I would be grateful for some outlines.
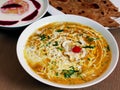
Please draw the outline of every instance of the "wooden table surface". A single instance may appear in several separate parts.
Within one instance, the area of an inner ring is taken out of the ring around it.
[[[18,28],[18,30],[5,30],[2,28],[0,28],[0,90],[48,90],[46,89],[53,90],[65,90],[63,89],[57,88],[47,85],[44,84],[36,80],[27,74],[25,70],[23,69],[18,60],[16,53],[16,45],[18,38],[20,34],[23,30],[25,28]],[[120,59],[117,65],[117,66],[111,75],[103,81],[93,86],[85,88],[79,89],[72,89],[75,90],[120,90]],[[115,29],[117,30],[110,30],[111,34],[112,33],[116,40],[119,46],[119,50],[120,48],[120,29]],[[45,14],[48,15],[48,14],[49,13]]]

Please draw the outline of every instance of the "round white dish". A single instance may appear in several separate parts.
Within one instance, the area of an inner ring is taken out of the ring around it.
[[[18,40],[16,49],[17,51],[17,55],[20,63],[27,73],[29,74],[34,78],[39,81],[52,86],[62,88],[74,89],[75,88],[82,88],[94,85],[102,81],[106,78],[112,73],[116,66],[118,61],[119,55],[119,51],[117,43],[115,39],[111,33],[101,25],[98,23],[90,19],[84,17],[73,15],[54,15],[56,16],[51,16],[43,18],[37,21],[30,25],[23,31]],[[108,68],[101,76],[96,79],[89,82],[77,85],[65,85],[54,83],[44,79],[39,76],[33,71],[31,69],[27,63],[24,57],[23,51],[24,49],[24,47],[28,38],[31,34],[35,32],[35,30],[39,28],[44,25],[46,25],[50,23],[52,23],[53,22],[74,22],[81,23],[81,24],[89,26],[95,29],[96,31],[100,32],[107,41],[109,45],[112,52],[112,59],[110,64]]]
[[[46,11],[47,12],[49,4],[48,0],[22,0],[28,4],[28,9],[25,13],[21,14],[7,13],[3,13],[5,12],[12,7],[13,8],[16,6],[14,5],[10,7],[9,2],[13,1],[12,0],[8,2],[8,0],[0,0],[0,27],[13,28],[22,27],[30,24],[41,18],[44,14],[45,16]],[[32,16],[28,18],[30,19],[28,20],[23,20],[25,17],[30,16],[30,15]],[[7,2],[9,7],[5,8],[7,7],[1,8],[6,5],[3,4],[6,4]],[[12,24],[10,24],[13,20],[13,22],[16,21],[16,23]],[[22,7],[24,8],[23,5]],[[9,23],[9,24],[5,24],[8,23]],[[19,8],[18,10],[20,10]],[[34,14],[32,15],[30,14]],[[11,28],[10,30],[12,30]],[[18,3],[19,5],[19,2]]]

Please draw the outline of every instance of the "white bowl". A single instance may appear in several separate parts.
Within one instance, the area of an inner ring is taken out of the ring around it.
[[[21,27],[28,25],[34,22],[39,19],[44,15],[45,15],[46,11],[47,12],[49,4],[48,0],[24,0],[27,4],[28,2],[28,6],[29,8],[25,13],[21,14],[6,13],[4,13],[6,9],[7,8],[3,9],[5,8],[2,9],[2,8],[5,4],[7,2],[8,4],[8,0],[0,0],[0,27],[10,28],[14,28]],[[29,20],[21,20],[24,18],[32,14],[33,13],[34,13],[33,18]],[[6,24],[5,20],[6,21],[19,21],[15,23],[10,25]],[[40,8],[38,8],[38,5],[40,5]],[[37,13],[36,15],[34,14]],[[9,2],[11,2],[10,0]]]
[[[61,88],[72,88],[70,89],[77,88],[82,88],[86,87],[91,86],[98,83],[106,78],[112,73],[116,66],[118,61],[119,55],[119,51],[118,46],[116,41],[110,32],[103,27],[103,26],[96,22],[90,19],[84,17],[73,15],[54,15],[56,16],[51,16],[43,18],[42,19],[37,21],[38,22],[35,22],[29,26],[23,31],[18,40],[17,45],[17,55],[20,63],[27,73],[29,73],[31,76],[39,81],[49,85]],[[107,41],[109,45],[112,52],[112,60],[110,64],[108,69],[99,77],[96,79],[89,82],[77,85],[63,85],[51,82],[47,80],[43,79],[39,76],[33,71],[31,69],[27,63],[24,57],[23,50],[26,42],[29,36],[34,32],[35,32],[35,30],[44,25],[54,22],[58,21],[57,22],[61,21],[64,22],[64,21],[71,22],[75,22],[83,24],[89,26],[93,28],[102,34]]]

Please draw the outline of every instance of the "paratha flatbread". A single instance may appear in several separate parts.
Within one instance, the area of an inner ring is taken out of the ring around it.
[[[66,14],[73,14],[87,17],[92,19],[102,24],[103,26],[108,27],[119,27],[120,25],[120,24],[119,24],[114,20],[110,18],[113,17],[120,17],[120,12],[118,12],[118,8],[113,5],[110,1],[111,0],[49,0],[50,4],[57,9],[65,13]]]

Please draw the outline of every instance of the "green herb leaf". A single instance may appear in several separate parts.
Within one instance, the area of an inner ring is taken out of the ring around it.
[[[87,41],[91,42],[95,40],[98,40],[100,38],[93,38],[88,36],[86,37]]]
[[[79,75],[82,80],[85,81],[86,81],[83,77],[81,73],[80,75]]]
[[[92,59],[88,58],[87,60],[90,61]]]
[[[90,48],[92,49],[96,46],[92,46],[88,45],[90,46],[85,46],[82,48]]]
[[[90,37],[86,39],[90,42],[94,41],[94,38],[90,38]]]
[[[53,45],[54,46],[58,46],[58,42],[56,40]]]
[[[48,36],[48,39],[50,39],[50,36]]]
[[[108,44],[107,47],[106,47],[109,52],[110,50],[110,48]]]
[[[55,31],[57,32],[63,32],[65,30],[59,29],[57,30]]]
[[[48,46],[52,43],[50,42],[49,42],[45,45]]]
[[[72,65],[69,70],[63,70],[62,73],[63,73],[65,78],[70,78],[75,72],[79,72],[77,70],[76,71]]]
[[[57,71],[55,75],[58,76],[58,72]]]
[[[46,35],[44,34],[42,35],[40,35],[41,40],[45,40],[46,39]]]
[[[68,73],[64,73],[64,77],[66,78],[70,78],[72,76]]]
[[[64,49],[61,47],[59,47],[55,48],[61,51]]]
[[[71,77],[71,73],[70,75],[69,70],[63,70],[62,73],[63,73],[65,78],[70,78]]]

